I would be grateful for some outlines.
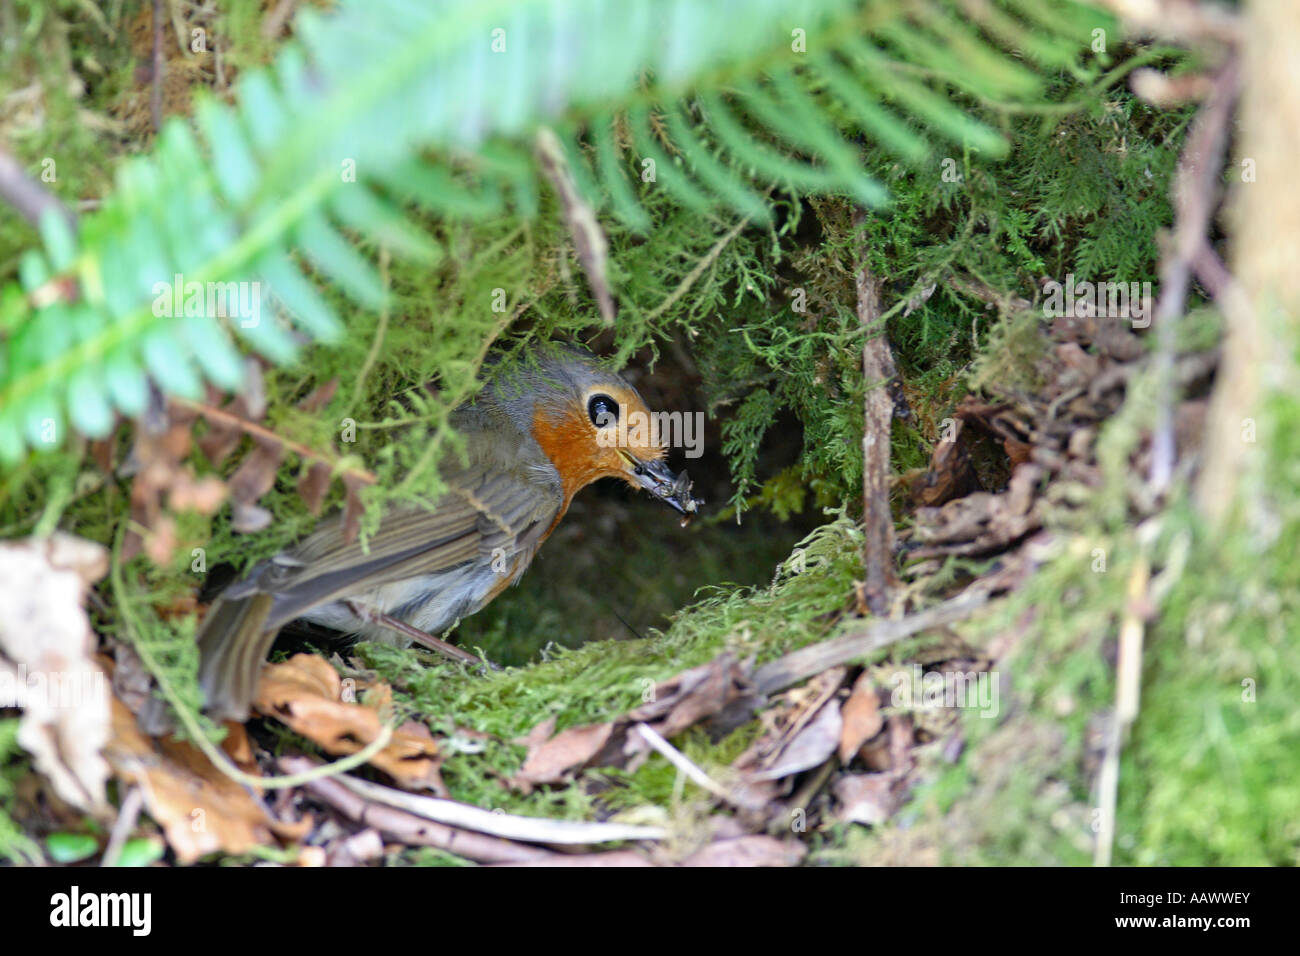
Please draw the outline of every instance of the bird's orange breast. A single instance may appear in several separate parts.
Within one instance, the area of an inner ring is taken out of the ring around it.
[[[574,413],[564,414],[554,417],[539,408],[534,414],[532,425],[533,436],[558,473],[562,484],[564,498],[560,513],[564,513],[577,491],[599,478],[617,474],[619,469],[598,452],[607,451],[596,445],[591,429],[584,416]]]

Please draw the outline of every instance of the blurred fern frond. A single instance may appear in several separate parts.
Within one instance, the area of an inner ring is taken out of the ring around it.
[[[439,215],[481,218],[538,209],[531,145],[537,127],[550,124],[562,135],[580,191],[636,231],[649,228],[639,193],[655,183],[687,206],[725,205],[759,222],[771,217],[760,187],[775,185],[799,194],[841,192],[864,204],[883,204],[887,192],[859,166],[859,137],[877,141],[910,163],[923,162],[937,138],[996,156],[1007,147],[999,133],[969,117],[960,101],[1030,104],[1043,95],[1042,74],[1076,72],[1094,30],[1112,26],[1109,18],[1073,1],[745,0],[709,4],[678,0],[462,0],[432,5],[404,0],[344,0],[329,17],[304,9],[296,21],[297,41],[282,49],[271,69],[244,74],[233,105],[209,98],[197,105],[194,124],[169,120],[152,154],[127,161],[118,172],[115,189],[75,232],[55,215],[41,223],[43,250],[26,251],[18,280],[0,291],[0,462],[61,444],[67,422],[88,437],[107,435],[118,412],[135,417],[146,405],[150,379],[165,392],[198,399],[205,383],[234,390],[243,374],[235,337],[278,364],[291,360],[303,340],[338,337],[343,325],[318,292],[313,275],[332,281],[361,307],[377,307],[384,295],[378,275],[348,234],[384,244],[400,254],[436,261],[442,251],[401,210],[411,202]]]

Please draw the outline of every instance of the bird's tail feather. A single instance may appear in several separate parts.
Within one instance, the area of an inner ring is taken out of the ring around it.
[[[198,680],[205,702],[204,711],[212,720],[247,720],[256,691],[261,669],[277,633],[277,629],[266,629],[266,623],[274,598],[265,592],[256,592],[240,598],[220,598],[212,605],[200,626],[197,638],[200,656]],[[174,721],[164,701],[154,697],[140,714],[140,725],[147,734],[158,735],[174,730]]]

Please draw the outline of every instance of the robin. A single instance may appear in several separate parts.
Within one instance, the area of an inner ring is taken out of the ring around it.
[[[405,508],[383,514],[378,530],[365,543],[345,540],[342,515],[324,521],[305,541],[257,565],[246,578],[227,588],[210,608],[199,630],[199,681],[212,719],[246,720],[263,662],[281,626],[300,618],[366,639],[410,643],[393,625],[415,634],[438,635],[482,608],[521,577],[580,489],[602,478],[615,477],[652,494],[683,515],[683,523],[699,508],[685,472],[675,476],[664,461],[665,448],[650,443],[645,429],[618,430],[619,416],[650,415],[636,389],[600,364],[590,353],[568,346],[546,346],[525,361],[489,367],[492,374],[476,398],[453,411],[450,423],[465,440],[466,455],[445,463],[440,473],[448,488],[431,509]],[[158,728],[163,714],[158,700],[143,721]]]

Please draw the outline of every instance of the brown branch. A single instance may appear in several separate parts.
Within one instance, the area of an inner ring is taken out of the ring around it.
[[[152,0],[152,26],[153,30],[152,45],[151,110],[152,126],[155,133],[160,130],[162,118],[162,83],[165,66],[163,54],[163,43],[164,21],[162,7],[162,0]]]
[[[943,603],[901,619],[880,621],[863,630],[797,650],[760,667],[754,673],[753,683],[759,694],[766,696],[778,692],[833,667],[845,664],[925,630],[948,625],[965,618],[988,602],[988,591],[980,589],[967,591]]]
[[[323,454],[297,442],[282,437],[261,425],[224,410],[177,396],[169,396],[168,400],[172,403],[198,413],[209,419],[236,427],[253,436],[281,446],[307,460],[322,462],[332,466],[336,463]],[[378,478],[371,472],[361,469],[349,468],[342,471],[343,475],[365,484],[375,484]]]
[[[559,196],[564,221],[569,231],[577,257],[588,279],[588,284],[605,325],[612,326],[617,313],[607,277],[608,243],[594,211],[579,192],[562,145],[554,132],[544,126],[536,133],[536,152],[540,168]]]
[[[76,230],[76,217],[61,201],[26,173],[15,157],[0,147],[0,198],[10,204],[32,227],[37,227],[43,214],[48,211],[54,211],[62,217],[72,231]]]
[[[864,546],[865,579],[861,587],[861,596],[873,614],[883,616],[889,612],[889,592],[898,583],[893,566],[895,537],[890,501],[890,435],[895,403],[888,386],[898,377],[891,349],[881,321],[878,280],[870,271],[863,248],[856,280],[857,315],[861,327],[867,330],[863,348],[863,371],[867,388],[864,404],[863,468]],[[854,224],[859,230],[866,218],[860,210],[854,213]]]
[[[393,839],[406,845],[435,847],[464,858],[481,862],[523,862],[553,856],[549,851],[474,832],[426,819],[401,809],[373,802],[354,792],[336,779],[329,778],[310,781],[303,786],[314,797],[362,826],[375,828]],[[281,757],[278,762],[282,773],[295,774],[314,768],[315,762],[305,757]]]
[[[1239,73],[1236,57],[1230,58],[1215,75],[1212,95],[1193,120],[1172,188],[1176,221],[1160,264],[1160,292],[1153,319],[1155,325],[1156,351],[1153,367],[1158,385],[1158,419],[1152,442],[1148,483],[1155,495],[1163,494],[1172,479],[1175,451],[1173,415],[1174,389],[1172,373],[1176,348],[1176,324],[1185,309],[1187,291],[1195,261],[1208,244],[1207,233],[1219,199],[1218,185],[1233,104],[1239,90]]]

